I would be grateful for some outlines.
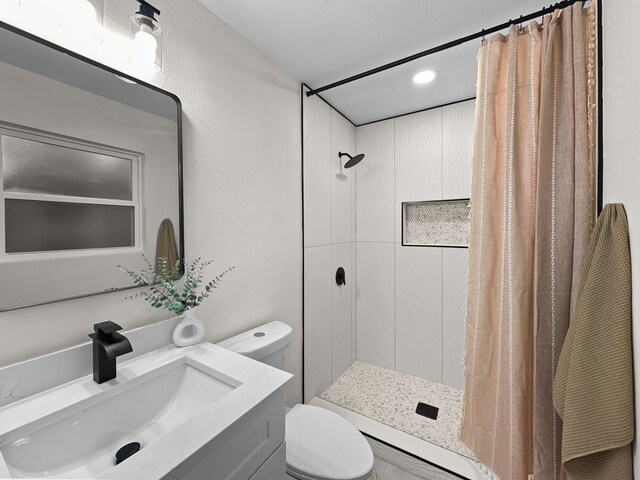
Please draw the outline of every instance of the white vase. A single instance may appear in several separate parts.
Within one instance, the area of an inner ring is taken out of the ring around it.
[[[183,315],[183,317],[173,330],[173,340],[176,345],[180,347],[184,347],[196,344],[203,340],[205,331],[203,323],[195,315],[194,309],[187,309]]]

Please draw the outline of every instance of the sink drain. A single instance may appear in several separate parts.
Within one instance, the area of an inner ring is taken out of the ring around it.
[[[125,445],[119,449],[116,453],[115,457],[116,461],[116,465],[122,462],[139,451],[141,447],[140,442],[132,442]]]

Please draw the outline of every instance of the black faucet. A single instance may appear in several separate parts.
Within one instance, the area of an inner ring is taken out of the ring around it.
[[[128,339],[117,331],[123,328],[111,321],[94,324],[94,333],[88,336],[93,339],[93,377],[95,382],[100,384],[116,377],[116,359],[117,357],[133,351],[131,344]]]

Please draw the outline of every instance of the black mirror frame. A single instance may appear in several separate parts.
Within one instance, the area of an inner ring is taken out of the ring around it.
[[[184,275],[185,269],[184,220],[183,166],[183,137],[182,102],[178,96],[151,84],[77,53],[67,49],[47,40],[20,29],[10,24],[0,21],[0,28],[4,29],[79,60],[129,81],[133,82],[167,96],[176,101],[177,113],[178,147],[178,197],[179,219],[179,257],[181,261],[178,279]],[[80,295],[6,308],[0,308],[0,313],[12,311],[31,307],[45,305],[121,291],[140,288],[132,284],[131,286],[106,290],[102,292],[98,292]]]

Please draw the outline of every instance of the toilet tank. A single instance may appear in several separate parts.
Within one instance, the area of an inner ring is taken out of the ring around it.
[[[290,338],[292,330],[290,326],[278,321],[273,321],[225,340],[217,344],[221,347],[246,356],[279,369],[283,369],[284,365],[284,353],[290,342]]]

